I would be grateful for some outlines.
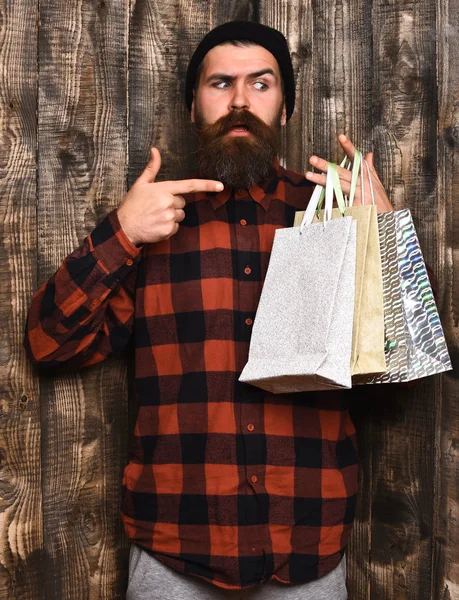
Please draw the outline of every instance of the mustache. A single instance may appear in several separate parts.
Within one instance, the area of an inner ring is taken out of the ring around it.
[[[271,124],[266,123],[246,109],[233,109],[230,113],[221,117],[212,124],[207,124],[201,114],[197,111],[196,120],[196,127],[198,138],[197,156],[201,175],[206,178],[217,179],[235,189],[242,189],[247,188],[266,179],[273,170],[273,160],[277,152],[280,124],[280,113]],[[227,135],[234,126],[243,126],[251,133],[245,136],[235,136]]]
[[[208,124],[200,123],[198,129],[199,134],[206,139],[222,137],[228,133],[234,126],[243,126],[251,133],[257,137],[266,137],[266,131],[270,129],[268,125],[245,108],[239,110],[234,110],[218,119],[214,124]]]

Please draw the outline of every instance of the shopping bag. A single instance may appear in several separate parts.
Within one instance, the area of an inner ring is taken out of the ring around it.
[[[362,377],[354,379],[353,384],[378,383],[388,383],[406,381],[408,370],[408,358],[407,339],[405,330],[406,326],[402,298],[401,280],[399,274],[399,270],[397,250],[396,213],[394,211],[378,214],[378,222],[380,245],[383,286],[384,319],[385,337],[384,345],[387,371],[379,376]]]
[[[300,227],[283,228],[276,231],[269,264],[253,326],[248,359],[239,379],[273,393],[282,393],[351,387],[350,359],[352,347],[356,246],[356,224],[350,216],[331,221],[333,191],[341,192],[335,165],[331,165],[327,177],[325,208],[322,222],[313,224],[312,220],[322,191],[317,187],[312,196]]]
[[[361,157],[360,151],[356,150],[352,170],[350,194],[343,215],[350,216],[357,221],[355,292],[353,336],[351,362],[351,372],[354,377],[363,374],[377,374],[386,372],[386,364],[384,346],[384,325],[383,290],[380,249],[376,206],[372,186],[371,190],[371,204],[365,204],[365,197],[362,193],[362,206],[354,205],[355,190],[359,171],[363,174],[364,162]],[[296,212],[294,225],[299,225],[305,212]],[[341,209],[337,208],[332,210],[332,218],[337,219],[342,217]],[[320,212],[314,219],[321,219]],[[345,164],[344,160],[341,166]]]
[[[451,370],[452,367],[436,305],[411,214],[409,209],[378,214],[381,248],[383,276],[385,323],[385,345],[387,372],[382,375],[361,380],[364,383],[385,383],[409,381]]]

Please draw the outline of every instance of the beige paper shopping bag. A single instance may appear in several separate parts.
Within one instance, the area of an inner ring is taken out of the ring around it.
[[[384,309],[382,275],[380,248],[377,215],[377,209],[375,205],[354,208],[370,209],[367,243],[362,281],[359,320],[359,325],[357,331],[357,342],[354,347],[351,367],[352,375],[385,373],[386,369],[384,346],[385,341],[384,330]]]

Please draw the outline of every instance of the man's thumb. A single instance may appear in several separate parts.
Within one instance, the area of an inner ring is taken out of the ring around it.
[[[150,150],[150,159],[143,172],[140,176],[139,180],[144,183],[153,183],[160,169],[161,165],[161,157],[160,153],[158,149],[153,146]]]

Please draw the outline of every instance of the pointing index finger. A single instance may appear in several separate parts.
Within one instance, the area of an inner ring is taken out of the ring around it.
[[[198,192],[215,192],[223,190],[224,187],[222,183],[215,180],[191,179],[186,180],[182,180],[166,182],[167,186],[166,188],[168,192],[174,195],[179,194]]]

